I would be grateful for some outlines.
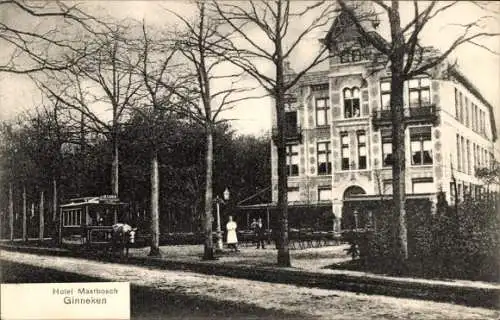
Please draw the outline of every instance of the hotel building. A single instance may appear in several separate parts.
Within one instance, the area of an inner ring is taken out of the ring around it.
[[[329,64],[325,69],[305,74],[287,99],[285,132],[287,153],[286,158],[288,178],[288,201],[291,206],[323,206],[331,209],[337,218],[341,218],[343,200],[353,195],[376,195],[392,193],[391,153],[390,74],[386,66],[376,68],[377,58],[375,49],[363,43],[355,29],[342,27],[342,14],[334,22],[327,36],[323,41],[330,49]],[[449,203],[456,201],[451,182],[456,181],[459,199],[467,194],[474,196],[482,191],[482,182],[474,176],[477,167],[488,167],[494,158],[494,146],[497,136],[492,107],[468,79],[456,67],[443,63],[419,77],[406,81],[404,92],[406,166],[406,194],[435,193],[442,189]],[[271,149],[272,173],[272,202],[277,203],[277,150],[273,140]],[[366,32],[376,32],[372,26],[365,25]],[[276,115],[273,107],[272,119],[276,128]],[[345,28],[340,37],[336,28]],[[294,73],[288,64],[287,73]],[[273,139],[276,132],[273,128]]]

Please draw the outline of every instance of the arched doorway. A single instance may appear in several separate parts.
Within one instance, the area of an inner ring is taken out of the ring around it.
[[[354,196],[367,194],[363,188],[354,185],[349,187],[344,191],[343,198],[342,219],[341,223],[342,229],[357,229],[359,226],[359,222],[360,208],[358,207],[359,203],[356,200],[352,201],[348,201]]]
[[[344,199],[350,198],[352,196],[357,195],[361,195],[366,194],[365,190],[362,188],[358,186],[350,186],[344,191],[343,198]]]

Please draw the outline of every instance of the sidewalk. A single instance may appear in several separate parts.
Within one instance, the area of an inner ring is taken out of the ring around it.
[[[392,277],[356,271],[324,269],[325,266],[348,259],[344,252],[345,246],[325,247],[291,251],[293,268],[279,268],[275,266],[276,260],[276,250],[268,248],[264,250],[258,250],[253,247],[243,248],[237,253],[224,252],[217,261],[201,261],[202,246],[167,246],[161,247],[162,257],[158,258],[148,257],[149,248],[131,250],[129,259],[116,262],[173,270],[186,270],[201,273],[277,283],[292,284],[300,286],[342,290],[372,294],[450,302],[472,306],[478,306],[490,308],[500,308],[500,285],[477,281],[455,280],[435,280]],[[26,252],[67,256],[72,254],[62,249],[49,249],[30,247],[17,248]],[[8,249],[8,245],[3,244],[1,247]]]
[[[248,310],[239,315],[231,312],[221,314],[217,319],[256,319],[260,317],[251,310],[266,310],[257,314],[275,314],[270,319],[416,319],[422,320],[447,319],[497,319],[500,315],[499,311],[482,308],[473,308],[438,302],[397,298],[377,295],[370,295],[341,291],[310,288],[287,284],[279,284],[256,281],[182,271],[164,270],[153,268],[69,257],[57,257],[0,250],[2,261],[40,268],[76,274],[103,281],[126,281],[131,283],[132,291],[142,288],[152,289],[147,302],[150,309],[169,303],[175,303],[186,310],[186,318],[190,318],[194,306],[208,304],[236,309]],[[144,319],[165,319],[164,315],[159,313],[154,317],[144,317]],[[132,299],[132,308],[138,303],[137,299],[144,300],[136,295],[136,300]],[[177,298],[173,300],[167,298],[173,296]],[[17,271],[24,267],[16,267]]]

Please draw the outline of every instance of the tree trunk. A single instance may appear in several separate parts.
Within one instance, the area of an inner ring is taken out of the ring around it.
[[[112,175],[111,179],[112,185],[112,194],[116,196],[117,198],[119,195],[119,150],[117,138],[115,133],[113,140],[113,150],[112,171]]]
[[[151,227],[152,237],[149,256],[160,256],[159,243],[160,230],[159,225],[159,181],[158,158],[157,151],[154,149],[151,161]]]
[[[204,229],[205,236],[204,251],[203,260],[214,260],[214,252],[212,232],[213,216],[213,209],[212,205],[213,195],[212,183],[213,177],[213,129],[211,124],[207,124],[206,127],[206,177],[205,200],[205,206]]]
[[[24,185],[23,188],[23,194],[22,196],[23,206],[22,229],[22,237],[23,241],[27,242],[28,241],[27,228],[27,208],[26,189]]]
[[[85,143],[85,133],[84,122],[85,120],[83,111],[81,112],[80,123],[80,151],[79,160],[77,164],[78,168],[78,195],[81,197],[86,195],[86,183],[84,183],[85,179],[85,156],[86,152]]]
[[[284,111],[284,93],[279,84],[276,96],[277,125],[278,127],[277,148],[278,164],[278,207],[280,211],[280,229],[277,260],[278,266],[287,267],[291,267],[291,262],[289,250],[288,225],[287,185],[286,158],[286,151],[284,135],[285,112]]]
[[[57,182],[56,178],[53,178],[53,189],[52,216],[52,231],[51,231],[53,239],[54,241],[57,237],[58,233],[57,215],[58,211],[58,203],[57,198],[58,200],[57,193]]]
[[[55,223],[57,220],[57,203],[58,205],[57,198],[57,182],[55,178],[53,180],[53,212],[52,221]]]
[[[41,191],[40,199],[39,216],[39,241],[43,241],[44,237],[44,222],[45,224],[44,217],[44,193],[45,192]]]
[[[286,267],[290,267],[291,263],[289,249],[288,226],[287,180],[286,163],[286,152],[284,132],[285,120],[285,83],[284,66],[285,60],[283,56],[282,38],[279,35],[275,40],[275,45],[277,58],[276,61],[276,77],[275,96],[277,119],[277,127],[278,131],[277,144],[278,168],[278,207],[280,211],[280,231],[278,249],[278,255],[277,260],[278,266]],[[278,3],[277,10],[277,17],[275,26],[275,30],[280,30],[281,26],[282,10],[282,3]]]
[[[399,5],[398,1],[392,0],[392,10],[389,15],[392,42],[391,67],[391,106],[392,128],[392,143],[393,159],[392,174],[393,178],[394,224],[393,232],[395,261],[394,265],[396,269],[404,267],[403,263],[408,257],[406,219],[405,200],[406,196],[405,181],[405,137],[404,100],[403,96],[405,79],[403,75],[404,69],[404,61],[405,57],[404,50],[405,42],[399,14]]]
[[[393,186],[394,215],[395,215],[393,232],[394,240],[394,250],[395,258],[401,262],[408,259],[406,218],[405,201],[406,197],[405,178],[406,174],[405,151],[406,147],[405,142],[404,102],[403,99],[403,80],[398,70],[393,70],[392,73],[391,95],[392,137],[393,164],[392,168]]]
[[[13,241],[14,239],[14,211],[13,196],[12,183],[9,183],[9,230],[10,234],[9,237],[10,241]]]

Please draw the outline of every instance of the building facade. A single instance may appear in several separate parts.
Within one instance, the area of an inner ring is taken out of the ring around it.
[[[390,104],[390,74],[387,67],[377,63],[377,56],[374,49],[364,44],[355,30],[341,26],[340,16],[333,24],[328,35],[323,41],[330,49],[329,65],[323,70],[311,72],[304,75],[287,99],[285,134],[287,141],[288,204],[320,204],[331,203],[332,212],[340,219],[344,199],[360,194],[375,195],[392,194],[392,175],[391,162],[392,148]],[[481,192],[482,182],[475,177],[476,168],[489,166],[494,158],[494,143],[497,137],[492,107],[467,78],[454,66],[442,64],[425,74],[405,82],[404,107],[407,126],[405,137],[407,171],[405,176],[406,194],[445,192],[449,204],[455,202],[454,183],[456,183],[459,198],[469,195],[474,196]],[[272,202],[277,203],[277,147],[272,141]],[[340,35],[334,30],[341,27],[346,30]],[[276,127],[276,116],[274,108],[272,118]],[[292,69],[287,65],[288,72],[293,73]],[[336,33],[335,39],[327,38]],[[367,32],[377,32],[372,28]]]

